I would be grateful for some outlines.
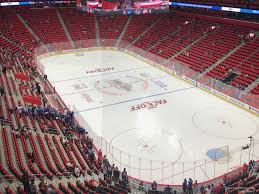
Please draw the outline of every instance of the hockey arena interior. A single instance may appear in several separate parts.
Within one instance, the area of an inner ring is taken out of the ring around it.
[[[77,0],[43,1],[0,0],[0,193],[42,194],[147,194],[191,194],[195,193],[208,194],[259,194],[259,0],[253,0]]]

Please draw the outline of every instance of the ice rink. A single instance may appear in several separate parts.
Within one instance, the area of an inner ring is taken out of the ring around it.
[[[161,183],[181,183],[183,178],[191,177],[200,181],[211,179],[235,168],[248,159],[249,148],[241,153],[241,147],[249,143],[248,136],[253,136],[255,140],[254,145],[251,150],[251,158],[259,160],[259,119],[254,115],[193,86],[160,70],[141,60],[122,52],[109,50],[88,51],[82,56],[77,56],[73,53],[64,55],[51,56],[41,60],[48,78],[69,108],[75,107],[88,124],[92,131],[104,139],[98,140],[97,145],[102,147],[103,153],[108,155],[111,161],[121,169],[125,167],[130,175],[139,178],[150,181],[154,179]]]

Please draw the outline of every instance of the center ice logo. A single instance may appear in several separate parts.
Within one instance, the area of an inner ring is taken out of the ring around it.
[[[167,100],[165,99],[159,99],[161,100],[156,100],[145,102],[141,104],[131,106],[130,111],[134,111],[144,109],[148,109],[157,108],[158,105],[166,104],[167,102]]]
[[[98,68],[93,70],[87,71],[86,70],[86,74],[90,74],[95,73],[105,72],[114,70],[114,67],[109,67],[107,68]]]

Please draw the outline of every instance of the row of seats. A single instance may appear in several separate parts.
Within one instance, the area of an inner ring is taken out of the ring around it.
[[[47,152],[43,140],[39,134],[36,136],[40,146],[41,150],[38,150],[32,133],[28,134],[29,139],[32,149],[35,153],[36,158],[36,162],[41,172],[37,171],[34,167],[33,163],[27,158],[28,165],[31,169],[29,170],[22,166],[23,162],[19,160],[20,156],[20,150],[17,146],[17,142],[19,140],[13,133],[12,135],[14,148],[16,155],[18,165],[21,169],[23,173],[26,172],[36,174],[40,177],[42,177],[41,174],[46,174],[51,180],[53,176],[43,165],[43,160],[42,162],[39,156],[41,151],[44,156],[46,164],[48,164],[48,168],[55,174],[59,176],[57,172],[54,168],[48,161],[51,159]],[[6,86],[5,91],[5,103],[6,111],[8,113],[8,117],[14,116],[10,113],[9,109],[15,107],[19,100],[19,102],[23,101],[13,98],[13,94],[22,92],[17,89],[16,84],[12,77],[5,74],[2,76]],[[15,120],[13,120],[17,126],[29,126],[28,121],[28,115],[23,114],[22,117],[19,117],[17,112],[15,109],[14,114]],[[20,138],[22,142],[24,152],[24,156],[27,157],[26,155],[29,151],[27,143],[27,137],[22,134]],[[48,121],[45,117],[39,122],[45,122],[45,125],[52,125],[58,130],[56,123],[52,120]],[[34,123],[36,128],[36,122],[40,127],[38,120],[30,115],[31,123],[35,122]],[[3,174],[8,176],[7,172],[4,168],[0,170]],[[8,70],[16,72],[17,70],[16,66],[15,66]],[[30,90],[26,91],[26,95],[28,93],[32,94]],[[28,72],[28,70],[21,69],[24,72]],[[14,162],[11,167],[15,166]],[[58,124],[62,126],[61,122]],[[7,115],[2,114],[6,117]],[[46,122],[51,122],[47,124]],[[10,165],[12,164],[10,161]],[[11,104],[11,106],[8,105]]]
[[[153,23],[157,22],[163,17],[160,15],[156,15],[156,14],[154,15],[147,15],[144,17],[140,15],[132,16],[130,23],[128,25],[127,30],[122,38],[121,46],[125,46],[131,43],[137,39],[142,33],[150,27],[151,27]],[[124,45],[125,43],[126,45]]]
[[[40,45],[39,44],[35,39],[33,36],[23,24],[17,16],[15,12],[12,10],[7,10],[1,9],[0,14],[0,24],[1,34],[13,42],[20,45],[21,47],[30,52],[32,52],[34,48],[35,48]],[[26,54],[26,52],[23,53]]]
[[[175,55],[175,54],[179,52],[202,36],[203,36],[203,32],[204,32],[211,26],[211,22],[199,21],[195,20],[191,20],[191,18],[186,18],[187,20],[179,26],[177,31],[171,37],[157,45],[150,51],[154,53],[155,50],[156,54],[165,58],[168,59]]]
[[[60,23],[55,9],[31,9],[29,10],[25,9],[20,12],[20,14],[31,28],[45,44],[60,42],[67,42],[68,40],[63,29],[63,28]]]
[[[94,40],[90,43],[94,45],[94,44],[96,37],[96,32],[94,15],[90,14],[80,14],[76,9],[72,8],[66,8],[64,9],[60,9],[60,12],[62,16],[70,35],[73,41],[77,42],[77,47],[86,47],[88,46],[84,40],[88,40],[90,39]]]
[[[101,42],[102,47],[103,46],[112,46],[115,44],[114,40],[117,40],[119,37],[128,18],[127,16],[107,16],[105,17],[101,16],[97,16],[99,26],[99,30]],[[103,40],[110,40],[111,38],[111,41],[107,41],[103,42]]]
[[[150,15],[145,17],[137,16],[130,16],[132,17],[124,36],[122,38],[121,46],[127,42],[131,42],[135,41],[133,45],[143,49],[147,49],[152,53],[168,59],[170,58],[191,44],[200,37],[205,36],[199,41],[193,45],[185,52],[180,53],[175,59],[186,64],[192,69],[201,73],[223,57],[231,50],[238,46],[242,38],[240,36],[244,36],[252,30],[248,28],[226,25],[218,25],[212,22],[204,21],[176,15]],[[95,39],[96,37],[95,16],[89,14],[80,14],[76,9],[70,8],[59,9],[62,16],[73,41]],[[20,13],[26,21],[30,15],[36,16],[29,19],[38,24],[31,27],[41,39],[45,25],[55,28],[56,34],[60,34],[59,39],[53,39],[53,29],[43,33],[45,34],[46,43],[67,41],[64,31],[57,18],[56,9],[44,10],[45,17],[42,17],[42,11],[24,10]],[[125,16],[115,16],[111,17],[101,16],[96,16],[98,22],[100,35],[101,40],[108,39],[117,39],[119,36],[128,18]],[[257,78],[256,76],[250,77],[251,72],[248,67],[253,65],[248,65],[245,71],[249,71],[249,74],[243,73],[231,82],[232,85],[241,89],[245,88]],[[227,71],[220,73],[219,69],[222,70],[221,66],[216,66],[215,69],[205,74],[221,80],[224,79],[228,73]],[[238,55],[245,50],[250,51],[249,42],[243,46],[243,50],[239,49],[235,54],[246,60],[246,56]],[[108,46],[113,45],[115,42],[101,42],[101,45]],[[77,46],[89,46],[79,41]],[[38,22],[39,17],[46,22]],[[257,53],[255,53],[253,58],[257,58]],[[213,25],[216,29],[210,29]],[[200,49],[202,45],[202,52]],[[255,63],[258,61],[251,61]]]
[[[202,39],[191,46],[188,50],[188,54],[180,54],[175,58],[180,61],[196,66],[198,56],[204,57],[206,55],[196,50],[202,48],[205,54],[211,51],[216,52],[215,56],[221,58],[231,49],[237,45],[240,39],[234,37],[240,33],[243,34],[248,33],[250,29],[244,28],[238,28],[235,32],[231,30],[231,26],[221,25],[213,31],[207,32],[213,24],[211,22],[196,20],[174,16],[170,16],[158,15],[152,15],[145,17],[133,15],[123,39],[132,42],[134,41],[134,45],[150,51],[168,59],[192,43],[198,38]],[[32,174],[46,174],[50,180],[55,176],[60,177],[63,171],[58,167],[61,161],[57,159],[58,153],[65,168],[69,160],[74,166],[78,165],[81,171],[87,170],[88,174],[97,173],[102,170],[95,159],[92,164],[87,156],[83,154],[82,145],[78,142],[73,143],[71,142],[67,145],[62,144],[62,140],[55,135],[50,138],[47,134],[42,139],[42,135],[36,134],[37,142],[32,132],[28,132],[28,138],[25,134],[18,138],[12,134],[12,146],[8,140],[6,129],[2,129],[2,137],[4,144],[4,150],[7,161],[8,167],[15,176],[19,179],[21,178],[21,173],[27,171]],[[72,128],[62,121],[39,116],[34,117],[23,114],[20,116],[16,110],[12,113],[10,110],[15,108],[19,103],[24,104],[21,96],[25,94],[39,96],[36,92],[31,90],[30,87],[22,88],[17,86],[26,86],[27,83],[16,79],[12,75],[17,72],[21,72],[30,75],[31,69],[25,67],[30,57],[30,49],[28,49],[28,55],[23,55],[21,51],[19,56],[15,55],[22,49],[0,37],[0,41],[4,43],[4,48],[8,47],[11,53],[9,57],[3,57],[5,51],[1,50],[0,59],[3,64],[8,66],[8,75],[1,73],[1,79],[3,83],[5,94],[1,99],[1,114],[11,122],[10,126],[15,128],[22,126],[32,129],[38,133],[42,132],[46,133],[46,128],[54,128],[57,132],[64,133],[65,129],[70,129]],[[38,36],[42,39],[44,43],[49,43],[67,41],[64,31],[58,20],[55,10],[51,9],[37,11],[33,10],[22,10],[21,15],[26,19],[31,18],[28,24]],[[247,42],[239,49],[243,49],[239,56],[247,61],[248,66],[236,64],[234,69],[241,72],[245,72],[244,68],[249,70],[251,76],[255,76],[253,80],[258,77],[257,66],[258,62],[257,58],[258,54],[257,50],[258,42],[256,37],[255,39]],[[27,159],[27,168],[25,162],[20,160],[21,156],[21,150],[16,143],[21,140],[24,156],[32,149],[36,157],[36,163],[32,163]],[[124,16],[118,32],[102,34],[100,38],[118,38],[118,37],[126,20]],[[110,21],[120,20],[117,18],[108,18],[104,17],[104,21],[100,22],[97,17],[102,32]],[[203,71],[217,60],[217,58],[211,57],[206,64],[200,64],[200,71]],[[103,186],[108,194],[116,190],[120,193],[126,192],[121,190],[119,184],[114,188]],[[4,167],[0,165],[0,172],[5,175],[9,174]],[[65,189],[74,189],[73,185],[69,183],[68,187],[63,185]],[[33,21],[40,17],[39,26]],[[51,149],[53,141],[57,153]],[[165,36],[165,40],[159,38],[160,33]],[[68,27],[68,31],[73,31],[73,25]],[[61,10],[62,16],[66,15],[66,11]],[[60,33],[60,36],[53,35],[53,32]],[[224,42],[220,41],[224,35],[226,38]],[[15,156],[10,154],[13,147]],[[65,21],[66,25],[70,20],[68,17]],[[15,21],[16,15],[12,15],[15,17],[9,21]],[[89,25],[94,26],[94,22],[92,20]],[[22,39],[16,43],[22,45]],[[166,30],[164,29],[171,24],[174,24]],[[12,36],[5,36],[12,41]],[[16,22],[7,25],[18,25]],[[232,55],[223,62],[231,59]],[[87,181],[84,185],[90,186]],[[29,48],[28,41],[25,45]],[[222,50],[218,48],[222,45]],[[185,58],[190,59],[185,62]],[[35,84],[35,79],[31,81]],[[37,144],[41,146],[39,150]],[[91,31],[95,32],[94,27]],[[78,32],[81,31],[79,27]],[[139,37],[141,33],[143,36]],[[49,30],[43,30],[45,28]]]
[[[219,60],[225,56],[225,55],[239,44],[242,39],[238,37],[239,33],[243,35],[248,33],[248,29],[236,27],[232,25],[223,25],[219,26],[214,26],[214,29],[210,28],[207,32],[207,35],[198,42],[192,46],[187,50],[188,54],[183,53],[174,59],[187,63],[190,67],[196,71],[202,72]]]
[[[230,194],[235,194],[240,192],[245,193],[258,193],[259,191],[259,176],[258,178],[256,174],[251,175],[250,176],[248,172],[247,172],[243,174],[233,178],[229,183],[229,185],[227,182],[227,186],[230,188],[228,192]]]
[[[238,76],[233,79],[231,83],[234,86],[241,89],[247,88],[246,87],[257,79],[259,74],[259,65],[258,67],[259,61],[259,39],[258,37],[251,40],[242,46],[234,53],[229,57],[224,60],[207,74],[218,79],[221,79],[228,75],[228,73],[234,71],[238,73]]]
[[[134,43],[134,45],[140,47],[145,50],[149,50],[153,48],[154,52],[156,50],[155,46],[159,44],[161,42],[165,42],[169,40],[178,29],[178,28],[186,22],[186,20],[184,17],[180,17],[173,15],[164,15],[160,20],[160,22],[158,22],[147,31],[138,41]]]
[[[252,95],[253,94],[259,95],[259,84],[257,84],[251,91]]]

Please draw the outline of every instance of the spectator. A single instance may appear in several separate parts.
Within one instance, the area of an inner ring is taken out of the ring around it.
[[[42,179],[39,184],[38,186],[39,190],[43,193],[47,193],[47,189],[48,189],[47,185],[44,183],[44,179]]]
[[[172,187],[171,189],[169,185],[168,185],[164,188],[164,192],[167,194],[171,193],[172,189]]]
[[[107,177],[111,179],[112,177],[113,169],[112,171],[112,166],[109,165],[107,169],[106,168],[107,172]]]
[[[198,183],[196,179],[193,185],[194,193],[198,193]]]
[[[103,164],[103,166],[107,168],[109,165],[108,159],[107,159],[106,155],[104,155]]]
[[[245,162],[242,167],[243,174],[247,172],[247,164]]]
[[[66,167],[67,165],[67,169],[70,173],[71,172],[73,171],[73,164],[71,162],[67,162]]]
[[[3,66],[2,71],[3,74],[6,74],[7,68],[6,66]]]
[[[154,182],[151,184],[151,187],[152,191],[157,191],[157,185],[156,181],[152,181]]]
[[[23,110],[23,106],[19,105],[18,104],[17,109],[20,119],[22,116]]]
[[[182,185],[183,191],[185,194],[187,190],[187,180],[185,178],[184,181]]]
[[[52,184],[50,184],[47,189],[47,194],[56,194],[57,193],[54,189]]]
[[[248,170],[249,174],[252,175],[254,173],[255,169],[255,161],[251,160],[249,161]]]
[[[88,155],[89,159],[93,164],[95,157],[94,150],[92,149],[90,149]]]
[[[0,95],[3,96],[4,96],[4,91],[2,83],[0,86]]]
[[[37,194],[39,191],[39,189],[37,185],[35,184],[34,183],[34,179],[32,179],[30,188],[31,194]]]
[[[211,186],[209,184],[206,189],[206,194],[211,194]]]
[[[32,153],[27,153],[27,157],[30,162],[34,163],[35,161],[35,157],[34,152],[30,152]]]
[[[206,192],[204,185],[201,185],[200,190],[201,194],[205,194]]]
[[[36,89],[38,94],[40,95],[41,93],[41,87],[38,82],[37,84],[36,82]]]
[[[20,129],[18,127],[17,129],[13,129],[13,132],[16,136],[18,139],[20,136]]]
[[[78,167],[76,165],[74,171],[75,177],[79,177],[80,175],[80,171]]]
[[[120,175],[120,172],[117,166],[113,172],[113,175],[115,183],[118,183]]]
[[[25,193],[28,194],[30,193],[30,186],[29,177],[27,173],[24,173],[22,176],[22,181],[24,188]]]
[[[44,82],[46,82],[47,78],[47,75],[45,73],[43,77]]]
[[[101,163],[102,159],[102,153],[101,149],[99,149],[98,154],[98,162]]]
[[[188,192],[189,194],[193,194],[193,181],[190,177],[188,183]]]
[[[139,189],[140,191],[144,191],[145,190],[144,185],[142,180],[139,184]]]
[[[78,181],[83,184],[84,184],[84,178],[85,180],[84,174],[82,174],[77,178],[77,182]]]
[[[99,184],[94,178],[92,179],[88,182],[91,189],[92,188],[94,189],[99,186]]]
[[[125,167],[122,173],[122,181],[124,182],[128,182],[128,178],[126,169]]]

